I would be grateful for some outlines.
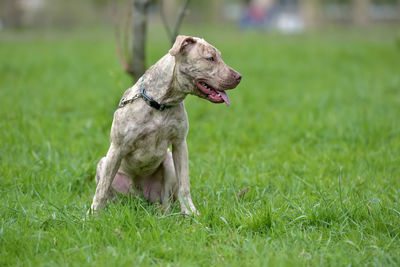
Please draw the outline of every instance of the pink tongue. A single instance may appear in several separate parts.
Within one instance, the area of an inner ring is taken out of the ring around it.
[[[220,94],[222,98],[228,107],[230,104],[229,99],[227,93],[224,91],[218,91]]]

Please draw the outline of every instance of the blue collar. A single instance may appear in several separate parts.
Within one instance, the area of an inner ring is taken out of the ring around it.
[[[119,104],[119,108],[121,108],[125,106],[126,104],[131,103],[138,98],[142,98],[149,106],[156,109],[160,111],[171,108],[173,106],[169,105],[161,104],[156,101],[147,95],[145,89],[143,85],[144,78],[144,74],[142,77],[140,88],[140,93],[136,94],[136,95],[129,99],[122,98]]]
[[[166,109],[170,108],[173,106],[158,103],[158,102],[153,99],[146,94],[146,91],[143,85],[144,77],[144,75],[143,74],[140,88],[140,94],[142,99],[150,106],[160,111],[162,111]]]

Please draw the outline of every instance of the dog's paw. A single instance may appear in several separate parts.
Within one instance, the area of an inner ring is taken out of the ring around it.
[[[192,213],[192,215],[196,216],[200,216],[200,212],[198,210],[194,210]]]
[[[90,208],[86,213],[86,218],[88,221],[91,217],[92,215],[93,217],[94,213]]]
[[[89,219],[90,217],[91,216],[96,215],[98,213],[100,209],[104,207],[105,206],[98,203],[93,202],[90,208],[87,212],[86,214],[86,218]]]
[[[200,216],[200,215],[199,211],[194,208],[195,209],[190,210],[185,207],[186,208],[181,209],[181,213],[187,216]]]
[[[97,214],[97,210],[96,210],[91,207],[86,213],[86,219],[89,219],[93,216]]]

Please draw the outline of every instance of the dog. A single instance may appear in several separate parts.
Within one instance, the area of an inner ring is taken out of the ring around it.
[[[220,51],[201,38],[179,35],[169,52],[145,72],[132,87],[125,92],[114,115],[110,136],[111,142],[106,156],[101,159],[97,166],[96,179],[97,187],[88,215],[103,208],[109,198],[113,197],[114,191],[124,194],[141,195],[153,202],[160,201],[164,211],[168,211],[173,200],[179,200],[182,213],[187,215],[198,214],[191,197],[188,162],[188,152],[186,139],[189,127],[188,118],[183,101],[188,94],[195,95],[214,103],[224,103],[229,106],[229,99],[226,90],[233,89],[240,83],[242,76],[223,62]],[[172,152],[168,149],[172,145]]]

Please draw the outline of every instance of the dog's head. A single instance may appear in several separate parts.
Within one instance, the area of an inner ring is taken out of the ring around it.
[[[240,83],[242,76],[223,62],[220,51],[202,39],[194,37],[179,35],[176,39],[175,43],[169,51],[170,55],[174,56],[176,63],[175,67],[177,72],[176,77],[178,81],[186,91],[186,93],[192,94],[208,100],[214,103],[220,103],[224,102],[229,106],[229,99],[225,90],[233,89]]]

